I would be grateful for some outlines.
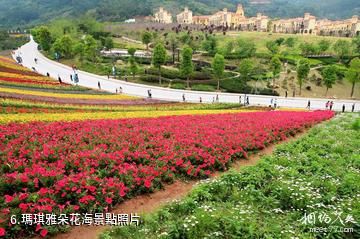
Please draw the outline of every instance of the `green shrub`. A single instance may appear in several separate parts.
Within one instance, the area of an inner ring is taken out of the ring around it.
[[[354,123],[352,124],[352,128],[355,130],[359,131],[360,129],[360,119],[356,119]]]
[[[196,84],[192,85],[191,88],[192,90],[201,91],[215,91],[216,89],[216,87],[212,85]]]
[[[186,87],[184,83],[173,83],[172,85],[171,83],[171,88],[176,89],[185,89]]]

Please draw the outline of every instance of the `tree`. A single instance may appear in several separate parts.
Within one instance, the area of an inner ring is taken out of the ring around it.
[[[90,14],[85,14],[80,17],[78,21],[78,29],[83,32],[83,33],[88,34],[95,36],[95,34],[93,33],[102,32],[104,27],[103,24],[96,20],[96,18]]]
[[[290,37],[286,39],[284,43],[287,47],[294,47],[295,45],[295,38],[291,37]]]
[[[351,49],[351,45],[349,41],[345,40],[338,40],[334,45],[333,47],[340,61],[341,62],[345,56],[346,56],[350,55]]]
[[[152,34],[149,32],[147,31],[143,33],[142,36],[142,40],[143,44],[147,45],[146,46],[147,52],[149,49],[149,44],[151,43],[152,39]]]
[[[355,88],[355,84],[360,82],[360,60],[359,58],[355,58],[351,61],[350,66],[345,75],[346,79],[352,84],[351,97],[353,97]]]
[[[190,88],[189,79],[194,69],[192,59],[193,52],[191,47],[186,46],[183,48],[182,55],[182,56],[180,68],[182,75],[186,77],[187,79],[187,88]]]
[[[337,72],[336,67],[332,65],[333,66],[328,66],[323,69],[321,73],[321,74],[323,78],[324,85],[326,86],[326,91],[325,96],[327,95],[329,87],[330,88],[332,88],[333,84],[335,84],[337,77]]]
[[[266,46],[269,51],[273,54],[277,54],[279,51],[279,46],[276,42],[272,41],[268,41],[267,43],[266,41]]]
[[[250,59],[245,59],[241,61],[239,68],[239,70],[241,78],[242,78],[248,81],[250,78],[250,74],[253,72],[254,68],[254,64],[252,60]]]
[[[281,38],[276,39],[275,41],[278,46],[281,46],[285,41],[285,39],[281,37]]]
[[[279,58],[280,57],[274,56],[271,60],[270,64],[270,68],[272,72],[273,76],[273,90],[274,92],[275,84],[275,79],[278,78],[281,71],[281,68],[282,64]]]
[[[57,39],[56,40],[53,45],[52,47],[53,51],[58,53],[62,56],[66,58],[71,58],[73,55],[73,47],[74,43],[71,37],[67,35],[65,35]]]
[[[327,40],[324,39],[322,40],[318,43],[318,48],[321,53],[323,53],[327,51],[330,47],[331,46],[331,42]]]
[[[112,50],[110,49],[114,48],[114,42],[112,38],[110,37],[106,37],[104,40],[104,47],[108,50]]]
[[[130,48],[128,49],[128,53],[131,57],[135,57],[134,56],[136,52],[136,49],[134,48]]]
[[[130,68],[131,74],[132,74],[134,79],[135,79],[135,76],[138,69],[136,61],[134,56],[131,56],[129,59]]]
[[[300,96],[302,91],[302,86],[305,79],[307,78],[310,71],[310,65],[309,60],[305,59],[302,59],[298,62],[297,67],[297,74],[298,82],[300,89]]]
[[[229,43],[228,41],[224,49],[224,54],[227,56],[231,54],[234,50],[235,49],[235,45],[233,41],[229,41]]]
[[[179,43],[176,37],[175,36],[171,36],[170,39],[170,45],[172,52],[172,57],[173,63],[174,65],[175,61],[176,50],[179,44]]]
[[[249,58],[254,56],[256,52],[256,48],[254,43],[249,41],[246,41],[242,39],[240,39],[237,41],[237,45],[236,54],[237,54],[239,58]]]
[[[301,53],[304,56],[315,55],[319,53],[319,49],[318,48],[315,44],[311,43],[309,43],[305,42],[305,43],[300,44],[299,49],[300,47]]]
[[[356,36],[358,37],[353,38],[353,41],[352,42],[355,48],[356,53],[359,54],[360,54],[360,36]]]
[[[161,67],[166,61],[166,50],[163,44],[162,43],[158,43],[155,47],[153,53],[152,63],[154,66],[154,67],[158,68],[159,79],[159,83],[161,86]]]
[[[78,42],[74,45],[73,50],[74,55],[79,55],[81,60],[83,59],[84,55],[84,44],[81,40],[80,42]]]
[[[86,35],[83,41],[83,53],[86,58],[91,61],[95,61],[97,57],[98,49],[98,42],[90,35]]]
[[[216,77],[218,82],[217,87],[218,92],[220,89],[220,78],[223,76],[225,68],[225,63],[224,56],[220,54],[217,53],[213,59],[212,64],[213,71]]]
[[[206,51],[211,55],[215,55],[217,51],[217,42],[216,38],[212,36],[208,36],[203,42],[202,44],[202,48]]]
[[[39,44],[41,48],[45,51],[49,51],[51,48],[52,41],[52,37],[50,32],[48,28],[44,26],[41,26],[33,31],[35,39]]]

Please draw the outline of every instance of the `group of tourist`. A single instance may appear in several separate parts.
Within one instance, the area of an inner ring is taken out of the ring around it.
[[[327,101],[325,105],[325,109],[328,110],[332,110],[334,106],[334,102],[332,101]],[[311,108],[311,102],[312,101],[308,100],[308,103],[306,108],[310,110]],[[353,103],[351,107],[351,112],[355,112],[355,103]],[[344,113],[346,110],[346,106],[344,103],[342,106],[342,112]]]

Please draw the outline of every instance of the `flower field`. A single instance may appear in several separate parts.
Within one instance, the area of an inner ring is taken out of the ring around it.
[[[31,71],[28,69],[17,64],[10,59],[4,57],[0,57],[0,86],[26,87],[33,88],[53,89],[72,90],[81,87],[74,87],[70,85],[66,84],[59,84],[59,82],[53,80],[47,77],[39,75],[35,72]]]
[[[189,115],[203,115],[212,114],[231,113],[248,112],[245,110],[232,110],[230,109],[228,110],[173,110],[171,111],[161,110],[153,112],[148,110],[143,111],[103,112],[69,112],[60,112],[52,113],[51,110],[47,111],[46,113],[42,112],[36,113],[25,113],[7,114],[0,115],[0,124],[17,123],[22,123],[38,121],[50,122],[59,121],[65,122],[66,121],[83,121],[87,120],[108,119],[138,118],[154,118],[162,116]]]
[[[44,77],[17,64],[11,59],[0,57],[0,98],[5,99],[12,99],[33,102],[38,102],[54,104],[64,104],[62,105],[73,104],[106,106],[109,105],[138,105],[163,104],[164,102],[154,100],[142,99],[135,97],[119,94],[112,94],[105,92],[67,84],[59,82],[48,77]],[[16,109],[7,107],[6,109],[2,106],[2,112],[10,113],[16,111]],[[34,111],[44,113],[49,112],[56,113],[51,108],[47,111],[40,110]],[[28,113],[29,109],[21,109],[16,113]],[[64,110],[59,110],[59,112],[64,112]]]
[[[42,92],[29,90],[17,89],[6,88],[0,87],[0,92],[7,93],[12,93],[24,95],[29,95],[45,97],[63,98],[80,99],[92,99],[113,100],[122,100],[137,99],[134,97],[125,95],[109,94],[98,94],[100,95],[92,94],[66,94],[62,93],[46,92]]]
[[[2,113],[8,113],[10,112],[15,113],[17,112],[22,113],[21,110],[28,110],[25,112],[39,112],[36,110],[40,109],[44,111],[48,110],[52,112],[56,112],[57,111],[62,112],[66,111],[73,112],[108,112],[115,111],[113,112],[124,111],[158,111],[189,110],[214,110],[235,109],[239,108],[239,104],[213,104],[209,105],[199,104],[182,104],[168,103],[162,102],[157,104],[137,105],[133,104],[125,105],[87,105],[65,104],[48,103],[40,101],[31,101],[12,99],[0,99],[0,106],[3,110],[2,109]],[[265,109],[252,107],[247,109],[246,111],[265,111]],[[11,108],[12,110],[8,112],[7,109]]]
[[[0,199],[0,228],[4,229],[7,235],[38,234],[39,228],[21,225],[12,226],[8,223],[10,215],[25,213],[51,212],[55,214],[77,212],[101,212],[110,210],[112,206],[126,199],[138,194],[155,190],[179,177],[192,178],[204,178],[218,170],[227,170],[233,161],[247,157],[248,153],[261,149],[272,143],[282,140],[315,124],[333,117],[333,112],[327,111],[305,112],[271,112],[236,113],[193,116],[169,116],[156,118],[140,119],[107,120],[46,123],[40,122],[25,124],[9,124],[0,126],[0,194],[6,196]],[[45,226],[43,229],[55,233],[59,228]]]
[[[293,142],[278,146],[273,154],[262,158],[256,166],[244,168],[239,172],[235,171],[223,175],[222,177],[203,181],[184,198],[173,202],[161,208],[156,212],[148,215],[143,215],[143,224],[139,227],[113,227],[98,238],[105,239],[155,239],[186,238],[190,239],[207,238],[248,238],[321,239],[339,238],[346,239],[360,238],[360,205],[359,201],[360,193],[360,147],[359,143],[360,133],[360,120],[359,115],[345,114],[310,130],[308,134]],[[314,232],[313,228],[323,228]]]

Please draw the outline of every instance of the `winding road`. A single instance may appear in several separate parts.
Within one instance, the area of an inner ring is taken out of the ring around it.
[[[238,103],[241,95],[241,103],[244,103],[245,94],[222,93],[181,90],[138,84],[112,79],[81,71],[78,71],[79,81],[79,85],[90,88],[97,89],[99,81],[102,90],[115,93],[117,88],[121,87],[124,94],[141,97],[148,97],[148,90],[151,90],[152,98],[167,101],[183,101],[183,94],[187,102],[199,103],[201,97],[202,103],[212,103],[217,94],[221,103]],[[39,52],[37,43],[32,40],[15,51],[13,57],[21,56],[23,61],[22,65],[30,69],[35,68],[37,72],[43,75],[49,73],[52,78],[57,79],[59,75],[64,83],[74,84],[70,79],[70,75],[73,74],[73,69],[70,67],[51,60],[47,58]],[[270,105],[271,99],[276,98],[278,107],[293,108],[300,108],[305,109],[309,100],[311,101],[311,110],[324,109],[327,101],[330,100],[334,101],[334,110],[341,111],[344,103],[347,111],[350,111],[353,104],[355,104],[355,111],[360,111],[360,100],[340,100],[328,99],[289,97],[277,97],[257,95],[246,95],[249,99],[250,105],[257,105],[266,106]],[[34,62],[34,58],[38,59],[37,63]]]

